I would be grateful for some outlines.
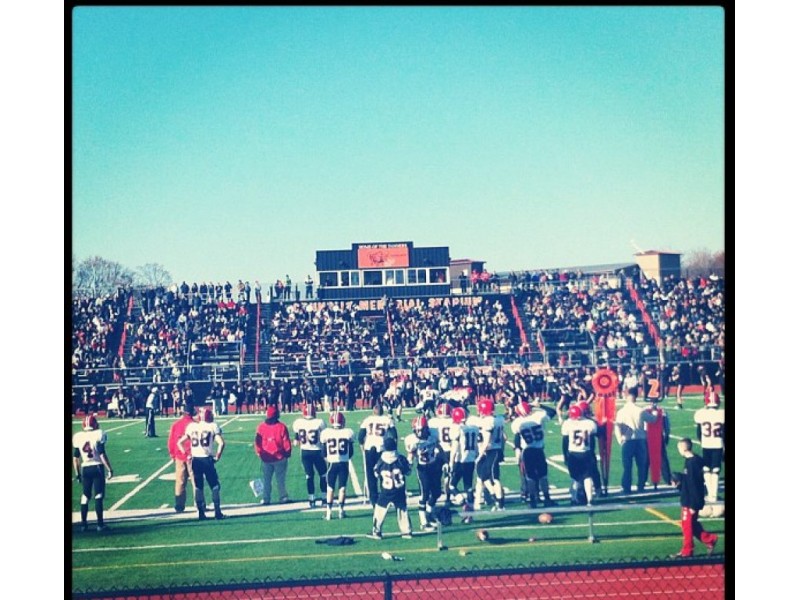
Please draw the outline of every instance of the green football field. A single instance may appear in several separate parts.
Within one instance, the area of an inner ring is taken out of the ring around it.
[[[442,531],[441,541],[435,533],[416,534],[412,540],[400,540],[395,515],[390,512],[384,525],[384,540],[370,540],[371,514],[361,495],[364,481],[363,464],[358,446],[352,463],[359,480],[348,482],[347,518],[324,521],[322,509],[308,510],[299,450],[295,449],[289,464],[288,485],[291,504],[262,507],[249,483],[260,476],[261,464],[252,447],[256,427],[262,420],[260,415],[230,415],[217,417],[227,445],[218,467],[221,483],[221,501],[227,520],[199,522],[193,508],[178,516],[174,511],[174,468],[165,445],[172,418],[157,419],[157,438],[144,438],[144,420],[100,420],[108,436],[107,450],[116,474],[106,487],[105,511],[109,531],[79,531],[80,485],[74,481],[72,488],[72,591],[148,589],[216,583],[273,581],[398,573],[440,572],[535,565],[550,565],[665,558],[681,548],[678,494],[662,484],[656,492],[649,485],[645,494],[623,497],[618,493],[621,471],[619,446],[614,442],[609,496],[597,499],[591,527],[598,543],[589,543],[589,519],[585,509],[569,509],[568,478],[561,456],[560,426],[554,421],[547,426],[546,453],[550,460],[551,493],[559,504],[551,524],[543,525],[519,502],[519,471],[509,446],[500,476],[507,491],[506,512],[480,511],[471,523],[461,523],[458,515]],[[673,397],[664,403],[672,422],[669,456],[673,470],[683,467],[674,444],[679,437],[695,438],[694,411],[702,405],[701,397],[688,397],[683,411],[676,410]],[[715,553],[725,552],[725,518],[703,518],[705,529],[721,535]],[[367,411],[346,412],[347,425],[356,432]],[[333,546],[318,542],[338,535],[353,538],[353,545]],[[419,526],[415,497],[409,497],[410,514],[415,533]],[[397,426],[401,438],[410,432],[410,411]],[[415,476],[409,478],[409,493],[415,496],[419,491]],[[483,543],[476,538],[477,529],[487,529],[490,539]],[[282,420],[290,427],[296,415],[283,415]],[[719,497],[724,500],[724,466]],[[90,501],[90,526],[94,521],[93,505]],[[72,429],[78,431],[81,423],[74,419]],[[273,483],[273,504],[277,499],[277,489]],[[695,553],[706,554],[699,543]],[[387,551],[395,560],[382,557]]]

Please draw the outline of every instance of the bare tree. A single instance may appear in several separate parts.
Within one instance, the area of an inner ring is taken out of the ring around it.
[[[687,277],[706,276],[713,273],[724,276],[724,272],[725,254],[724,250],[713,253],[705,248],[694,250],[690,252],[684,266],[684,271]]]
[[[136,272],[136,284],[150,287],[167,286],[174,282],[173,281],[171,274],[164,266],[156,263],[148,263],[139,267]]]
[[[133,281],[133,272],[128,268],[118,263],[99,256],[94,256],[81,261],[75,269],[73,281],[73,290],[84,290],[89,292],[93,295],[108,294],[116,291],[119,287],[131,285]]]

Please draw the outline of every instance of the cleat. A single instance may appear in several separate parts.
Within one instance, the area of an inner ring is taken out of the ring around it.
[[[223,520],[227,518],[223,513],[219,512],[217,513],[215,513],[215,519],[218,520]]]
[[[207,520],[207,517],[204,512],[200,512],[198,515],[198,519],[201,521],[203,521]]]
[[[96,528],[97,532],[104,532],[109,530],[108,526],[104,524],[98,524]]]
[[[381,531],[374,529],[373,529],[371,534],[367,537],[369,537],[373,539],[380,540],[383,538],[382,533]]]
[[[550,499],[548,499],[544,501],[544,507],[552,507],[557,506],[557,503],[554,501]]]
[[[422,531],[425,532],[433,532],[437,530],[437,529],[436,525],[429,523],[422,527]]]
[[[712,554],[716,545],[718,541],[718,536],[715,535],[713,540],[710,542],[706,544],[707,552],[708,554]]]
[[[401,537],[403,539],[412,539],[413,535],[412,533],[405,533],[407,534],[402,534]]]
[[[86,523],[82,523],[80,526],[80,530],[81,532],[85,532],[88,530],[88,526]]]

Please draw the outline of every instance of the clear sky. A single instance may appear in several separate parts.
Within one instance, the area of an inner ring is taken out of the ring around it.
[[[313,271],[316,249],[348,249],[353,242],[412,241],[418,246],[450,246],[450,257],[486,260],[489,271],[631,262],[635,247],[683,252],[724,249],[724,13],[720,7],[632,8],[478,8],[80,7],[73,11],[73,101],[72,241],[77,260],[97,254],[133,268],[152,261],[164,265],[177,281],[260,279],[263,284],[287,273],[297,282]]]

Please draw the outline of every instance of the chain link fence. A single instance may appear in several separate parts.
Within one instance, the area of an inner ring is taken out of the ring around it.
[[[679,597],[683,600],[699,599],[706,600],[724,599],[725,595],[725,573],[724,556],[664,561],[639,560],[634,562],[560,566],[527,566],[514,568],[459,571],[423,574],[348,575],[338,579],[279,582],[236,582],[200,585],[175,589],[137,590],[73,591],[72,597],[76,599],[162,600],[308,600],[319,598],[373,600],[423,600],[427,598],[469,600],[487,600],[591,598],[616,598]]]

